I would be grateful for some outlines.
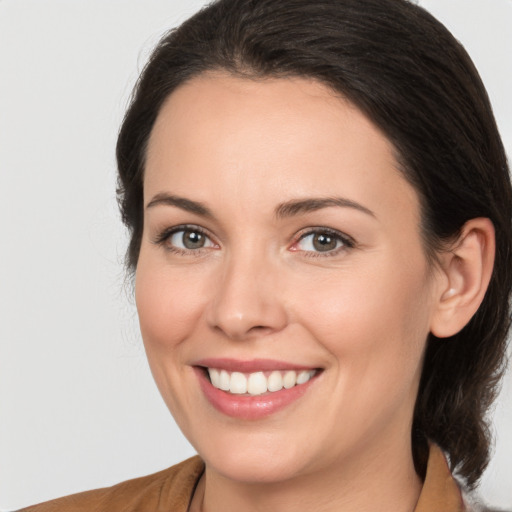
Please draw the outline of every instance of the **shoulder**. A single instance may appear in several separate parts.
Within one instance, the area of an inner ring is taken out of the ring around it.
[[[187,510],[189,501],[199,477],[204,469],[204,465],[200,458],[196,456],[162,471],[146,476],[122,482],[111,487],[88,491],[61,498],[23,509],[17,512],[133,512],[141,510],[142,505],[144,509],[156,512],[172,510]]]
[[[421,494],[420,495],[415,512],[429,512],[441,510],[445,511],[462,512],[512,512],[486,507],[475,493],[469,493],[457,475],[452,475],[448,464],[446,455],[436,443],[430,443],[429,455],[426,474]]]

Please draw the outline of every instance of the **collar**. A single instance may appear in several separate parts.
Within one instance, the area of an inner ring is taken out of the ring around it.
[[[425,480],[417,503],[414,512],[466,512],[460,488],[451,473],[444,454],[440,448],[435,444],[431,444],[430,449]],[[197,457],[189,460],[193,463],[192,479],[189,480],[191,489],[189,495],[193,495],[193,491],[199,480],[201,475],[204,470],[204,463]],[[191,506],[190,510],[194,510]]]
[[[451,473],[444,455],[440,448],[436,444],[431,444],[430,449],[426,475],[422,490],[414,512],[433,512],[437,511],[450,512],[464,512],[465,509],[460,489]]]

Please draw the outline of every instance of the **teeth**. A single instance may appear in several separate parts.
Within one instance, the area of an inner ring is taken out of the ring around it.
[[[311,376],[309,371],[302,371],[297,375],[297,379],[296,381],[298,385],[303,384],[310,380]]]
[[[250,374],[248,379],[247,390],[250,395],[259,395],[265,393],[267,390],[267,380],[265,376],[262,372],[259,372]]]
[[[295,386],[295,385],[297,381],[297,375],[295,371],[287,371],[284,376],[283,381],[283,385],[285,389],[289,389]]]
[[[283,387],[283,379],[280,371],[273,371],[268,378],[267,387],[268,391],[272,392],[281,390]]]
[[[220,374],[219,370],[215,369],[209,369],[209,375],[213,386],[220,389],[221,387]]]
[[[233,372],[231,375],[229,391],[234,394],[245,394],[247,391],[247,379],[244,374],[237,372]]]
[[[225,370],[221,370],[213,368],[208,368],[208,371],[212,385],[216,388],[235,394],[248,394],[252,396],[260,395],[265,393],[278,391],[284,388],[289,389],[297,385],[306,384],[315,374],[316,370],[290,371],[273,371],[266,376],[264,372],[258,372],[247,374],[239,372],[232,372],[231,374]]]
[[[220,373],[219,380],[219,384],[218,388],[225,391],[229,391],[230,387],[230,377],[229,373],[225,370],[221,370]],[[216,384],[213,385],[216,387],[218,387],[214,385]]]

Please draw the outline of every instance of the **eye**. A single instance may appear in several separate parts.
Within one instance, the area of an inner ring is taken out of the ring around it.
[[[353,247],[354,243],[350,238],[336,231],[323,228],[310,231],[302,235],[292,248],[294,250],[315,253],[337,253],[340,249]]]
[[[169,243],[175,247],[182,249],[192,250],[207,247],[213,246],[213,244],[209,238],[203,233],[197,230],[189,229],[184,229],[174,232],[169,238]]]
[[[175,252],[183,253],[191,251],[198,251],[207,248],[215,248],[217,246],[205,232],[201,228],[194,226],[180,226],[166,230],[159,235],[155,242],[155,243],[163,245],[168,249]]]

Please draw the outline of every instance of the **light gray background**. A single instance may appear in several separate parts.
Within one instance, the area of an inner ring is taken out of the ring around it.
[[[116,210],[114,148],[117,130],[132,86],[150,50],[164,30],[184,20],[205,2],[201,0],[0,0],[0,510],[11,510],[58,496],[106,485],[159,470],[194,453],[178,430],[158,394],[145,359],[129,287],[125,285],[122,262],[126,239]],[[512,151],[512,0],[425,0],[420,3],[441,19],[467,47],[486,82],[509,155]],[[497,432],[496,453],[483,481],[482,494],[495,506],[512,507],[512,381],[510,371],[494,415]]]

